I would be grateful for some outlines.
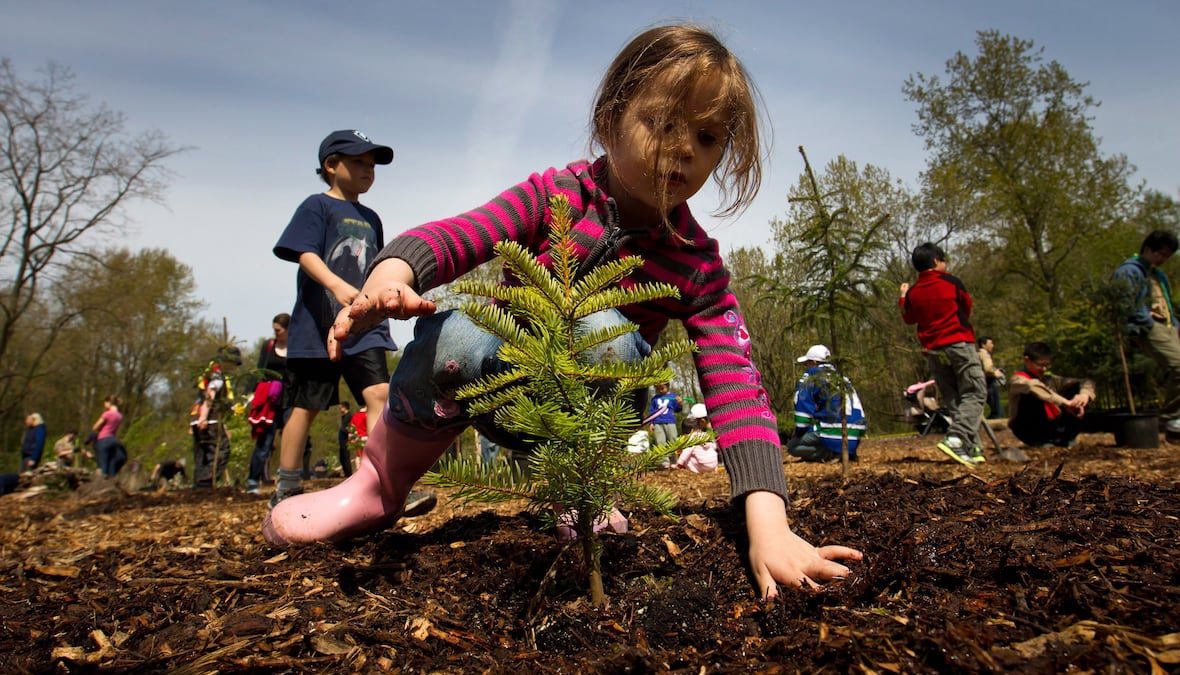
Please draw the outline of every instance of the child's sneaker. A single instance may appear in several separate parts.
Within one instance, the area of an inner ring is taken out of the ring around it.
[[[986,462],[986,459],[980,446],[973,446],[968,453],[970,459],[975,465],[981,464]]]
[[[408,518],[424,515],[432,510],[437,505],[437,498],[435,494],[431,492],[411,490],[408,494],[404,508],[401,516]]]
[[[969,452],[963,449],[963,444],[962,440],[954,436],[948,436],[937,444],[937,448],[949,457],[963,465],[969,467],[974,467],[975,463],[971,458]]]
[[[256,495],[260,494],[260,483],[256,480],[248,479],[246,483],[247,487],[246,494]]]

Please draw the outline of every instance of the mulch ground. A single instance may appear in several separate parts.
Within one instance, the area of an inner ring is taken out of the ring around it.
[[[604,567],[609,605],[600,611],[588,605],[576,548],[562,547],[521,505],[463,506],[443,501],[435,512],[344,546],[315,546],[283,551],[268,547],[258,531],[267,500],[229,489],[126,494],[99,490],[0,497],[0,672],[370,672],[891,672],[1178,672],[1180,658],[1180,446],[1163,443],[1155,450],[1118,449],[1109,435],[1095,434],[1071,450],[1033,448],[1028,465],[993,460],[971,472],[937,454],[931,438],[869,439],[846,477],[837,465],[789,464],[792,527],[814,543],[844,543],[867,554],[848,579],[817,592],[788,592],[773,605],[758,601],[745,571],[741,524],[728,505],[726,476],[667,471],[651,478],[681,495],[678,520],[632,512],[632,532],[605,538]]]

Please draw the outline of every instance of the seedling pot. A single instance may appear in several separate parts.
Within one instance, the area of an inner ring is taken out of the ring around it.
[[[1154,414],[1110,414],[1114,436],[1117,445],[1134,449],[1149,449],[1158,448],[1160,440],[1159,434],[1158,419]]]

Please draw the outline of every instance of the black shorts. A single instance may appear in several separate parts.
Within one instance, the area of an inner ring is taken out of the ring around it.
[[[288,359],[287,366],[290,380],[284,396],[284,408],[299,408],[311,410],[326,410],[339,403],[339,381],[342,376],[355,400],[360,404],[364,404],[363,391],[368,387],[389,382],[389,373],[386,361],[386,350],[378,348],[351,355],[344,355],[339,362],[326,359]]]

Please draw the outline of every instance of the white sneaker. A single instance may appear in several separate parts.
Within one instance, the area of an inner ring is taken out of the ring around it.
[[[1180,434],[1180,418],[1175,418],[1168,420],[1165,424],[1165,432],[1169,434]]]

